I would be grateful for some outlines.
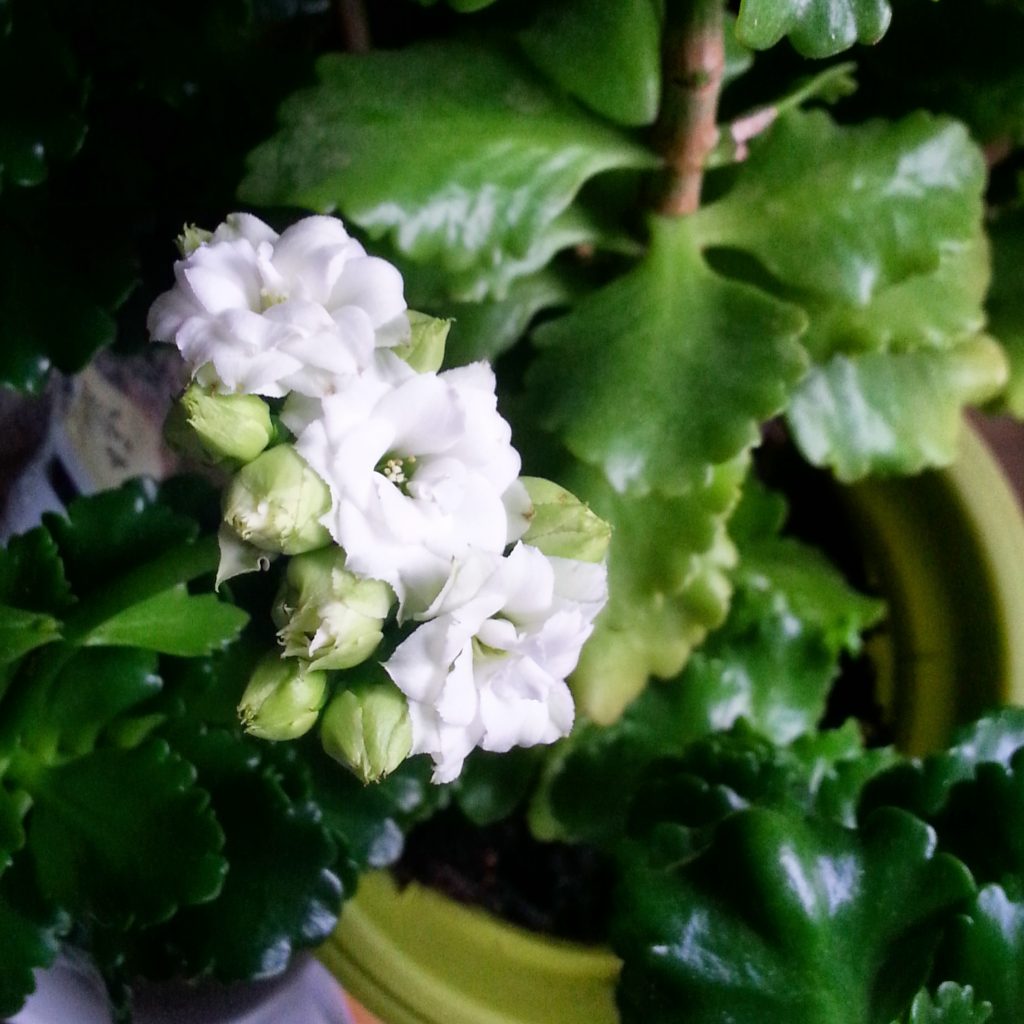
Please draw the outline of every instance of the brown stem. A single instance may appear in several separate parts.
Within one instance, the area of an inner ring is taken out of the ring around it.
[[[723,0],[669,0],[663,61],[663,94],[654,138],[656,147],[665,157],[666,167],[661,180],[656,206],[662,214],[677,216],[692,214],[699,206],[705,162],[717,140],[716,116],[725,63]]]
[[[371,48],[371,42],[364,0],[338,0],[337,7],[338,18],[346,51],[352,53],[367,53]]]

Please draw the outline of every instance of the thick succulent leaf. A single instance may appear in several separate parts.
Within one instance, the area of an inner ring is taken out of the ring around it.
[[[806,57],[827,57],[845,50],[857,43],[874,43],[885,34],[891,19],[891,9],[888,0],[742,0],[737,23],[737,34],[744,44],[755,49],[767,49],[787,35],[797,51]]]
[[[536,783],[545,753],[544,748],[538,747],[514,749],[506,753],[496,754],[484,751],[476,751],[468,758],[463,770],[453,787],[453,797],[456,804],[469,821],[476,825],[484,827],[507,818],[524,802]]]
[[[803,371],[803,355],[796,339],[806,323],[799,311],[752,288],[718,277],[704,262],[688,221],[654,220],[649,254],[635,270],[582,300],[570,313],[537,329],[534,338],[543,351],[527,377],[539,420],[549,429],[560,433],[574,455],[600,468],[617,491],[682,493],[699,485],[709,466],[735,458],[758,441],[758,424],[784,407],[790,390]]]
[[[754,146],[733,190],[698,214],[698,232],[705,243],[738,248],[754,255],[777,280],[804,293],[856,305],[865,306],[879,291],[915,274],[934,272],[947,246],[974,242],[981,218],[985,171],[982,155],[961,124],[921,113],[896,122],[876,121],[857,126],[837,126],[824,111],[792,112],[777,123],[763,141]]]
[[[172,655],[195,657],[213,653],[236,639],[248,620],[247,613],[212,594],[190,595],[184,585],[179,585],[140,603],[133,605],[106,621],[89,635],[88,644],[95,646],[130,646]]]
[[[923,990],[916,996],[906,1019],[906,1024],[984,1024],[992,1018],[992,1005],[984,1001],[976,1002],[973,989],[969,986],[962,987],[952,982],[944,982],[936,991],[934,997],[927,990]]]
[[[34,970],[52,965],[58,953],[61,938],[71,924],[66,914],[45,903],[36,891],[28,858],[23,857],[0,875],[0,1017],[6,1019],[17,1013],[26,998],[35,988]]]
[[[933,837],[924,825],[899,811],[880,811],[858,833],[830,823],[754,808],[729,817],[718,827],[711,845],[696,858],[680,866],[661,869],[635,865],[623,885],[613,926],[613,946],[625,962],[618,997],[624,1023],[678,1021],[681,1005],[692,1024],[803,1024],[888,1024],[906,1008],[925,978],[944,917],[972,896],[973,886],[968,872],[954,859],[935,853]]]
[[[170,922],[142,938],[148,954],[165,972],[176,965],[188,976],[209,974],[226,981],[269,977],[285,970],[294,952],[321,943],[335,927],[343,895],[342,883],[335,869],[339,853],[315,803],[308,798],[304,768],[294,757],[279,758],[271,749],[234,731],[198,728],[175,733],[175,743],[197,767],[200,783],[208,790],[225,838],[223,854],[229,866],[223,888],[213,901],[181,909]]]
[[[1019,417],[1024,417],[1024,206],[1000,217],[991,225],[990,234],[992,243],[993,275],[992,288],[988,298],[989,330],[1003,345],[1009,360],[1010,376],[1003,400],[1008,411]]]
[[[746,470],[745,460],[707,468],[702,487],[680,496],[621,494],[597,471],[578,463],[556,476],[613,526],[609,556],[609,602],[597,621],[595,630],[570,681],[581,713],[604,725],[617,719],[627,704],[642,690],[651,674],[665,679],[679,672],[694,646],[725,619],[732,588],[727,571],[735,564],[735,550],[726,533],[725,520],[736,501]]]
[[[982,889],[966,915],[958,917],[951,925],[940,949],[933,973],[935,978],[950,979],[973,988],[979,1000],[990,1002],[994,1010],[988,1024],[1017,1024],[1024,1013],[1024,904],[1011,900],[999,885],[989,885]]]
[[[998,394],[1007,380],[1007,363],[1001,347],[981,335],[948,351],[921,351],[902,353],[868,353],[854,357],[838,356],[812,370],[796,390],[786,416],[797,444],[810,463],[831,467],[841,481],[855,481],[870,473],[909,474],[930,467],[950,465],[956,456],[964,405],[983,402]]]
[[[161,554],[178,543],[194,539],[198,531],[194,522],[175,513],[158,501],[156,486],[147,481],[131,481],[118,489],[75,500],[68,508],[66,515],[46,514],[44,523],[56,542],[71,587],[80,598],[106,584],[118,576]]]
[[[969,242],[950,242],[940,255],[938,265],[933,271],[916,274],[877,291],[866,304],[844,301],[818,301],[806,296],[803,301],[810,318],[810,326],[801,340],[816,362],[822,362],[834,355],[874,351],[904,352],[920,349],[947,349],[963,339],[977,334],[985,325],[985,297],[991,276],[988,244],[984,232],[980,232]]]
[[[194,770],[160,741],[132,750],[102,749],[55,767],[35,762],[17,764],[16,781],[28,791],[35,802],[27,833],[42,893],[72,911],[114,924],[153,923],[169,918],[180,906],[211,899],[221,889],[226,865],[220,853],[224,837],[209,806],[209,795],[195,785]]]
[[[518,35],[520,43],[536,66],[569,93],[603,116],[624,125],[637,126],[651,124],[657,115],[661,89],[661,4],[652,0],[567,0],[561,3],[544,5],[530,27]]]
[[[50,534],[43,528],[38,527],[22,535],[12,538],[0,553],[0,602],[26,610],[54,614],[64,611],[73,601],[56,544]]]
[[[948,752],[959,764],[972,767],[987,762],[995,762],[1009,768],[1014,756],[1024,745],[1024,709],[1006,706],[959,729]]]
[[[59,639],[60,635],[60,623],[50,616],[35,612],[30,612],[0,604],[0,665],[6,665],[18,660],[25,654],[34,649]]]
[[[516,57],[478,42],[423,43],[403,50],[323,57],[318,64],[319,85],[296,95],[282,107],[282,131],[254,152],[240,195],[254,203],[300,205],[320,210],[336,209],[375,238],[388,236],[398,251],[420,263],[439,263],[447,272],[463,276],[474,268],[482,273],[505,260],[523,258],[591,176],[612,168],[652,166],[654,157],[630,139],[550,91]]]

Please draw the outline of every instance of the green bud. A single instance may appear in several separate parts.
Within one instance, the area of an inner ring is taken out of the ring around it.
[[[437,371],[443,363],[446,341],[453,320],[435,318],[420,312],[409,310],[407,314],[411,330],[409,342],[396,347],[393,351],[413,369],[420,373]]]
[[[186,258],[197,249],[211,240],[213,236],[212,232],[199,228],[193,224],[186,224],[176,239],[176,245],[182,258]]]
[[[345,554],[340,548],[332,547],[298,556],[291,559],[273,611],[273,616],[286,655],[304,658],[312,669],[337,670],[353,667],[368,659],[381,642],[383,624],[395,600],[392,589],[382,581],[358,577],[345,568]]]
[[[259,396],[243,394],[217,395],[194,383],[186,391],[180,400],[180,408],[186,424],[194,433],[207,457],[215,462],[226,459],[247,463],[256,458],[270,443],[276,434],[268,405]],[[169,430],[177,431],[176,426],[169,426]]]
[[[322,548],[331,543],[330,535],[320,521],[331,509],[331,496],[328,487],[291,445],[279,445],[264,452],[241,469],[234,477],[225,496],[223,519],[241,540],[265,550],[291,554],[299,554]]]
[[[259,738],[278,741],[294,739],[308,732],[315,723],[326,699],[327,687],[327,673],[310,671],[301,662],[269,654],[261,660],[250,679],[238,706],[238,714],[246,731]]]
[[[571,493],[553,482],[539,478],[524,477],[520,479],[528,492],[533,508],[528,528],[522,539],[549,556],[569,558],[593,563],[600,562],[606,555],[611,536],[611,527]]]
[[[412,727],[405,696],[389,681],[364,681],[334,696],[325,713],[321,726],[321,737],[326,754],[349,768],[365,783],[378,781],[396,769],[409,755],[412,745]]]

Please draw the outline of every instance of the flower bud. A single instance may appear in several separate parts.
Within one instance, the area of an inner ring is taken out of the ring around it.
[[[447,337],[453,320],[435,318],[420,312],[410,310],[406,313],[410,324],[410,338],[405,344],[395,347],[394,352],[418,373],[432,372],[439,369],[443,362]]]
[[[260,738],[270,740],[291,740],[303,735],[312,728],[326,699],[327,685],[327,673],[310,671],[299,661],[269,655],[261,660],[250,679],[238,706],[239,717],[246,731]]]
[[[268,405],[256,395],[240,394],[215,394],[194,383],[186,391],[180,400],[180,407],[187,425],[193,431],[204,453],[214,461],[230,459],[246,463],[256,458],[274,438],[275,432]]]
[[[412,745],[412,725],[405,696],[389,682],[371,680],[358,683],[336,695],[325,712],[321,727],[321,737],[326,754],[347,767],[365,783],[378,781],[396,769],[409,755]]]
[[[329,533],[320,521],[331,509],[331,495],[327,486],[291,445],[279,445],[264,452],[235,475],[225,496],[224,521],[242,540],[265,550],[291,554],[300,554],[327,546],[331,541]]]
[[[391,588],[382,581],[358,577],[345,568],[345,554],[340,548],[332,547],[291,558],[273,613],[286,657],[299,657],[307,661],[311,669],[338,670],[353,667],[369,658],[381,641],[383,624],[395,599]]]
[[[176,239],[176,245],[182,258],[186,258],[202,246],[210,242],[213,237],[212,232],[200,228],[193,224],[185,224],[181,232]]]
[[[528,529],[521,539],[550,557],[560,557],[594,563],[600,562],[606,554],[611,536],[611,527],[571,493],[553,482],[539,478],[523,477],[521,481],[529,494],[533,507]]]

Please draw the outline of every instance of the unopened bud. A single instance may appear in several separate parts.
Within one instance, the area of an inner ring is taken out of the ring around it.
[[[185,224],[181,233],[177,236],[176,243],[179,252],[182,258],[186,258],[203,245],[208,243],[213,237],[213,233],[200,228],[193,224]]]
[[[336,695],[325,711],[321,727],[321,738],[327,754],[347,767],[365,783],[376,782],[392,772],[408,757],[412,746],[412,727],[406,698],[392,683],[381,680],[358,683]]]
[[[560,557],[595,563],[599,562],[605,557],[611,537],[611,526],[590,510],[588,506],[565,489],[550,481],[540,478],[523,477],[522,481],[530,497],[533,509],[528,528],[521,539],[551,557]]]
[[[268,655],[259,664],[251,677],[238,706],[239,717],[246,731],[260,738],[270,740],[291,740],[303,735],[312,728],[326,699],[327,687],[327,673],[308,670],[306,666],[297,660]]]
[[[299,554],[323,548],[331,542],[330,534],[320,521],[332,507],[329,488],[291,445],[279,445],[264,452],[235,475],[225,497],[224,521],[243,541],[265,550],[291,554]]]
[[[246,463],[254,459],[265,449],[276,435],[268,405],[259,396],[243,394],[215,394],[194,383],[186,391],[180,400],[180,407],[185,423],[193,432],[203,451],[213,461],[228,459]]]
[[[336,546],[292,558],[273,610],[274,619],[285,655],[299,657],[307,661],[311,669],[338,670],[353,667],[368,659],[381,641],[383,624],[395,600],[392,590],[385,582],[358,577],[346,569],[344,552]]]
[[[447,337],[453,320],[436,318],[420,312],[409,310],[407,314],[410,325],[410,337],[408,342],[392,350],[413,369],[420,373],[437,371],[443,362]]]

